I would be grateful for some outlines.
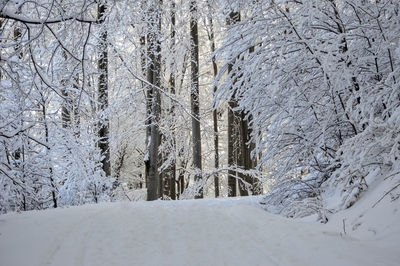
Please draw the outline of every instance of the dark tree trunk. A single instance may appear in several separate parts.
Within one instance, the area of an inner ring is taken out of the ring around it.
[[[145,183],[147,189],[149,180],[149,170],[150,166],[149,161],[149,148],[151,132],[150,124],[151,112],[152,87],[144,84],[144,81],[142,84],[144,88],[145,92],[146,100],[146,120],[145,122],[146,128],[145,147],[146,145],[145,152],[144,162],[145,170]],[[152,79],[152,75],[147,74],[148,68],[146,64],[146,36],[141,36],[140,41],[141,51],[141,55],[142,73],[151,84],[153,84]]]
[[[74,96],[72,104],[73,104],[73,112],[74,116],[73,117],[74,135],[77,137],[81,136],[80,135],[80,111],[79,107],[80,103],[79,98],[79,93],[74,93]],[[73,87],[76,91],[79,91],[79,76],[77,73],[74,78]]]
[[[228,166],[232,167],[237,165],[237,159],[238,149],[237,145],[239,136],[238,131],[237,114],[233,110],[237,107],[237,103],[235,97],[235,93],[234,93],[228,104],[229,104],[228,111]],[[228,172],[228,185],[229,191],[228,196],[233,197],[237,196],[237,175],[236,171],[230,170]],[[227,20],[227,24],[230,25],[234,24],[240,21],[240,14],[237,12],[231,12]],[[228,73],[231,75],[235,75],[232,73],[232,64],[228,66]]]
[[[71,128],[71,112],[70,112],[72,105],[70,94],[67,90],[68,80],[67,78],[63,78],[61,81],[63,88],[61,89],[61,93],[63,97],[61,107],[61,114],[62,128],[66,129],[67,128]],[[66,62],[68,59],[67,55],[65,51],[63,51],[63,58]]]
[[[99,111],[104,112],[108,107],[108,56],[107,33],[106,29],[102,28],[100,33],[99,55],[98,64],[98,68],[100,73],[98,83]],[[102,119],[99,124],[99,130],[98,134],[99,138],[99,142],[98,145],[101,151],[103,157],[102,162],[102,168],[106,176],[111,176],[110,150],[109,145],[109,121],[106,114],[106,117]],[[106,5],[105,3],[98,3],[98,10],[97,17],[99,25],[103,28],[105,19]]]
[[[191,99],[192,121],[192,130],[193,152],[193,165],[196,171],[198,171],[195,176],[195,180],[196,182],[200,181],[202,177],[201,173],[202,167],[201,144],[200,119],[200,113],[199,90],[199,47],[198,34],[197,11],[197,4],[195,0],[191,0],[190,5],[190,26],[191,48]],[[196,198],[203,198],[203,192],[202,188],[196,196]]]
[[[239,161],[240,161],[239,165],[242,169],[246,170],[250,169],[248,157],[247,158],[249,150],[246,143],[247,143],[248,131],[248,125],[243,112],[241,112],[240,115],[240,140],[239,138],[240,144],[239,143],[240,149],[240,156]],[[248,184],[251,184],[250,177],[246,174],[240,174],[240,176],[242,180],[239,181],[239,188],[240,196],[248,196],[249,194],[248,188]]]
[[[237,148],[239,135],[238,134],[237,121],[235,113],[233,109],[237,107],[236,103],[232,98],[229,103],[228,112],[228,166],[232,168],[233,167],[237,166],[237,156],[238,150]],[[228,170],[228,185],[229,191],[228,196],[233,197],[237,196],[237,172],[234,170]]]
[[[43,97],[42,93],[40,93],[42,97],[41,105],[42,109],[42,116],[45,133],[45,139],[47,147],[46,148],[46,155],[48,156],[50,155],[49,134],[49,129],[48,125],[47,118],[46,106],[45,97]],[[49,169],[48,167],[49,173],[49,179],[51,188],[51,192],[53,204],[53,207],[56,208],[58,207],[56,191],[57,190],[54,179],[53,173],[53,169],[51,165],[51,160],[47,163],[49,164]]]
[[[171,146],[174,150],[172,152],[174,159],[170,166],[168,170],[169,179],[170,197],[172,200],[176,200],[176,160],[175,156],[176,142],[175,136],[176,138],[175,124],[176,120],[175,109],[175,102],[171,100],[171,105],[170,114],[172,121],[173,132],[173,136],[171,141],[173,142]],[[175,38],[176,32],[175,33],[176,15],[176,10],[175,12],[176,5],[174,1],[172,1],[171,8],[171,51],[175,56],[175,42],[176,42]],[[175,88],[176,84],[175,79],[175,72],[176,70],[174,62],[171,67],[170,82],[170,91],[173,96],[176,92]]]
[[[215,169],[219,169],[219,146],[218,123],[218,110],[216,106],[213,112],[213,119],[214,141],[214,148],[215,152],[214,159],[214,165]],[[213,21],[211,11],[211,7],[209,3],[207,1],[209,12],[208,18],[210,26],[209,39],[211,43],[211,52],[214,54],[216,48],[215,43],[215,38],[214,34]],[[220,196],[219,181],[219,176],[217,172],[214,176],[214,186],[215,196],[216,198]],[[212,57],[212,61],[213,75],[215,79],[218,73],[218,67],[217,65],[215,56],[213,55]],[[214,95],[216,92],[217,88],[218,87],[214,86],[213,91]]]
[[[161,14],[162,0],[156,0],[155,4],[150,8],[148,17],[149,21],[149,31],[147,37],[148,46],[147,50],[150,63],[148,64],[147,79],[152,85],[149,89],[149,96],[148,100],[151,105],[150,112],[150,135],[148,149],[148,177],[147,200],[156,200],[162,196],[162,191],[160,175],[158,170],[159,164],[159,149],[161,137],[159,126],[161,111],[161,97],[159,89],[161,85],[161,46],[160,42],[161,24]]]

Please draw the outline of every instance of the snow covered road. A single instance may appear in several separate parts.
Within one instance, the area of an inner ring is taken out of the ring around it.
[[[4,215],[0,216],[0,266],[59,266],[174,265],[342,265],[400,265],[400,254],[390,246],[385,246],[386,241],[377,239],[361,240],[341,235],[338,230],[329,230],[323,225],[287,219],[267,213],[249,200],[206,200],[166,202],[167,201],[129,203],[113,203],[25,213]]]

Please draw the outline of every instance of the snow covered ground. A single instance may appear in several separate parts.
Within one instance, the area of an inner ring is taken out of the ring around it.
[[[257,205],[257,198],[236,198],[232,199],[142,202],[130,203],[113,203],[49,210],[37,212],[14,213],[0,216],[0,266],[41,266],[52,265],[56,266],[103,265],[293,265],[375,265],[400,265],[400,249],[398,244],[400,239],[399,213],[392,210],[392,216],[387,218],[393,223],[387,228],[376,228],[368,230],[371,225],[365,221],[356,228],[347,221],[348,231],[344,234],[341,214],[326,224],[300,220],[292,220],[268,213]],[[381,204],[397,204],[391,206],[391,210],[399,208],[399,201],[391,201],[384,199]],[[359,217],[358,213],[351,212],[360,219],[369,215]],[[376,225],[376,219],[367,219]],[[367,226],[364,231],[358,229]]]

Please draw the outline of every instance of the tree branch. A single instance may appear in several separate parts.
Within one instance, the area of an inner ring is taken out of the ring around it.
[[[14,13],[8,12],[6,11],[8,10],[4,10],[0,11],[0,18],[7,19],[9,19],[21,22],[21,23],[38,25],[49,24],[53,24],[63,22],[70,20],[75,20],[82,23],[97,23],[97,19],[84,18],[83,16],[79,17],[78,16],[60,17],[44,19],[34,19],[20,15]]]

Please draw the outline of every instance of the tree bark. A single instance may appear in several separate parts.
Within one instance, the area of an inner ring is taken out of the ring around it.
[[[239,137],[238,133],[237,122],[237,116],[233,110],[237,107],[237,103],[235,97],[235,92],[231,98],[228,104],[229,105],[228,110],[228,166],[231,167],[236,166],[237,162],[237,151],[238,153],[237,145],[237,141]],[[233,197],[237,196],[237,175],[236,171],[232,170],[228,170],[228,186],[229,190],[228,195],[229,197]],[[227,19],[227,24],[230,25],[234,24],[240,21],[240,13],[232,11]],[[232,75],[232,63],[228,67],[228,74]]]
[[[172,121],[173,133],[172,146],[174,150],[172,151],[174,159],[171,165],[168,170],[169,179],[170,197],[172,200],[176,200],[176,160],[175,156],[176,142],[176,138],[175,140],[176,134],[175,125],[176,121],[175,106],[175,102],[171,100],[171,105],[170,114]],[[171,4],[171,51],[175,56],[175,41],[176,43],[175,37],[176,33],[175,29],[176,21],[176,10],[175,12],[176,6],[174,0],[173,0]],[[170,91],[173,96],[176,92],[175,88],[176,84],[175,79],[175,63],[172,63],[171,67],[170,80]]]
[[[145,175],[145,180],[146,188],[148,187],[149,179],[149,170],[150,166],[149,161],[149,149],[151,130],[150,125],[151,105],[152,91],[152,87],[147,85],[142,81],[142,85],[145,92],[146,100],[146,119],[145,124],[146,128],[145,147],[146,152],[144,157]],[[149,81],[152,85],[152,75],[147,74],[149,68],[146,63],[146,35],[143,31],[143,35],[140,38],[141,60],[142,75],[146,77],[147,81]]]
[[[108,53],[107,36],[108,34],[106,29],[102,28],[100,33],[100,37],[98,67],[100,73],[98,81],[99,112],[104,112],[108,107]],[[103,157],[102,162],[102,168],[106,176],[111,176],[110,150],[109,145],[109,121],[107,117],[100,120],[98,133],[99,139],[98,145],[101,151]],[[102,3],[98,2],[98,11],[97,15],[98,23],[103,26],[105,18],[106,7],[106,3]]]
[[[191,0],[190,5],[190,26],[191,48],[191,100],[192,122],[192,130],[193,152],[193,164],[195,171],[199,171],[195,175],[195,182],[199,182],[202,177],[201,173],[202,167],[201,144],[200,119],[200,112],[199,89],[199,48],[198,33],[197,10],[197,4],[195,0]],[[201,189],[195,197],[198,198],[203,198],[203,190]]]
[[[162,192],[160,174],[158,170],[159,164],[159,154],[160,138],[161,136],[159,127],[161,111],[161,97],[159,89],[161,85],[161,45],[160,41],[161,27],[161,14],[162,0],[156,0],[155,2],[149,11],[149,32],[147,36],[148,47],[147,51],[150,62],[148,68],[147,75],[148,81],[153,85],[149,89],[151,93],[149,100],[151,104],[150,125],[150,135],[148,149],[148,177],[147,200],[156,200],[162,196]]]
[[[62,128],[67,129],[71,128],[71,112],[70,112],[72,105],[70,94],[67,90],[68,82],[67,78],[62,77],[64,78],[60,81],[63,87],[61,90],[61,93],[64,99],[62,99],[61,110],[61,112]],[[66,62],[68,59],[67,55],[65,51],[63,51],[63,58]]]
[[[213,75],[215,79],[218,73],[218,67],[216,61],[216,59],[214,53],[216,48],[215,41],[213,22],[211,11],[211,7],[208,1],[207,1],[209,12],[208,18],[210,26],[209,39],[211,43],[212,61]],[[218,110],[216,106],[213,112],[213,119],[214,141],[214,148],[215,152],[214,157],[214,165],[215,169],[219,169],[219,146],[218,123]],[[219,181],[219,176],[217,172],[214,176],[214,186],[215,198],[218,198],[220,196]],[[214,86],[213,90],[214,96],[218,87]]]
[[[45,133],[45,139],[47,147],[46,148],[46,156],[50,156],[49,134],[49,130],[47,118],[46,106],[46,102],[45,98],[41,92],[39,92],[41,96],[41,100],[43,100],[38,104],[40,104],[42,108],[42,116]],[[51,192],[53,204],[53,208],[57,208],[58,206],[57,200],[57,196],[56,194],[57,190],[54,179],[53,169],[51,165],[51,161],[49,157],[47,163],[48,163],[49,177],[50,184],[51,188]]]

